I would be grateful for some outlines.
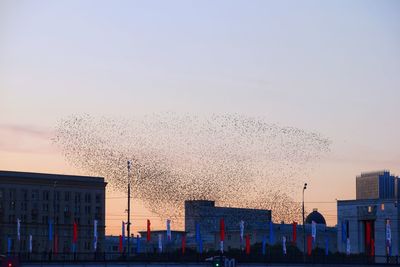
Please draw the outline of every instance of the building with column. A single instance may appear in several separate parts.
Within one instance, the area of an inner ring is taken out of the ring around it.
[[[83,176],[6,171],[0,171],[0,254],[12,253],[28,254],[30,242],[32,249],[31,258],[38,258],[49,257],[61,259],[71,257],[73,237],[73,223],[76,222],[78,231],[78,238],[76,246],[76,251],[79,257],[92,256],[94,251],[94,221],[97,220],[97,252],[102,252],[105,233],[105,185],[104,178]],[[17,222],[20,221],[20,236],[18,237]],[[29,241],[32,235],[32,242]]]
[[[399,198],[396,188],[398,184],[399,178],[386,171],[362,174],[356,178],[356,185],[357,199],[353,200],[343,200],[337,201],[338,223],[338,248],[339,252],[347,253],[364,254],[370,257],[377,262],[387,261],[387,257],[399,255],[400,235],[399,229],[400,223],[398,202]]]

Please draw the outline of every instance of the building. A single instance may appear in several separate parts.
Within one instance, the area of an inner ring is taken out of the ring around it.
[[[396,190],[396,187],[400,185],[398,182],[398,177],[391,175],[389,171],[379,171],[375,172],[371,172],[363,173],[359,176],[356,177],[356,199],[393,199],[397,197],[399,190]]]
[[[225,246],[226,249],[234,248],[234,244],[237,244],[237,234],[240,230],[240,221],[244,220],[246,231],[252,234],[252,243],[262,239],[262,235],[256,234],[266,230],[266,226],[271,220],[271,210],[241,208],[223,207],[216,207],[214,201],[202,200],[189,200],[185,202],[185,230],[188,234],[188,238],[193,239],[196,233],[196,224],[199,225],[201,236],[203,243],[203,247],[205,251],[219,249],[219,226],[220,219],[224,218],[226,235]]]
[[[281,244],[284,236],[288,245],[293,242],[293,225],[284,223],[272,224],[273,230],[273,239],[270,238],[270,233],[271,211],[267,210],[221,207],[216,207],[214,201],[198,200],[200,201],[185,201],[185,229],[188,234],[188,238],[189,242],[192,246],[196,246],[195,235],[197,222],[200,226],[201,236],[204,250],[220,250],[220,219],[223,218],[225,225],[225,231],[224,250],[240,249],[244,249],[245,245],[245,240],[241,240],[240,221],[244,221],[244,235],[249,235],[250,239],[250,244],[262,243],[264,238],[269,245]],[[306,236],[311,234],[311,221],[317,222],[317,232],[316,241],[313,247],[325,248],[326,240],[328,238],[329,252],[337,252],[337,231],[336,227],[327,227],[324,217],[315,209],[306,219],[305,232]],[[296,245],[302,252],[304,246],[303,233],[303,229],[302,225],[297,225],[296,232],[297,232]]]
[[[94,248],[94,220],[97,220],[97,252],[103,251],[105,231],[105,185],[104,178],[94,177],[37,173],[6,171],[0,171],[0,254],[15,253],[27,254],[31,242],[32,248],[31,259],[49,257],[63,259],[67,257],[71,257],[73,236],[73,223],[76,222],[78,226],[78,240],[76,246],[76,251],[82,258],[85,254],[93,256]],[[17,234],[17,223],[20,219],[20,240]],[[29,241],[32,235],[32,242]]]
[[[356,182],[357,200],[345,200],[337,201],[338,223],[338,251],[345,253],[360,253],[375,259],[376,262],[386,261],[386,256],[396,256],[399,252],[400,233],[399,232],[399,208],[395,189],[399,178],[390,174],[388,171],[363,174],[356,178]]]

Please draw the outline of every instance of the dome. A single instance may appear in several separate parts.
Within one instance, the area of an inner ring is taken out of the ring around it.
[[[313,221],[318,224],[322,224],[326,225],[326,223],[325,218],[321,215],[323,214],[319,213],[317,209],[314,209],[306,218],[305,223],[307,224],[311,224],[312,222]]]

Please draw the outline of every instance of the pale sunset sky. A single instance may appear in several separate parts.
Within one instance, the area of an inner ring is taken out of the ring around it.
[[[56,123],[70,114],[89,114],[95,116],[124,116],[162,112],[201,114],[230,113],[264,117],[272,123],[320,133],[332,141],[331,152],[318,162],[310,173],[306,195],[307,209],[318,208],[331,226],[336,224],[336,199],[355,199],[355,177],[362,172],[387,169],[395,174],[400,175],[400,0],[326,1],[205,1],[89,1],[46,1],[0,0],[0,170],[9,170],[73,174],[82,172],[69,165],[51,141]],[[121,220],[125,218],[126,201],[117,197],[124,195],[107,194],[107,234],[119,233]],[[133,203],[133,231],[145,229],[147,217],[158,220],[135,199]],[[164,222],[155,222],[156,228],[164,228]]]

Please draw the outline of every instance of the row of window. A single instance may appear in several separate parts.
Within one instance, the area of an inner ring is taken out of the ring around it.
[[[26,201],[31,200],[36,201],[34,200],[50,201],[50,195],[54,195],[55,201],[59,201],[62,199],[68,202],[72,200],[72,196],[74,193],[74,199],[75,203],[80,203],[81,199],[81,193],[75,192],[77,193],[66,192],[52,191],[46,190],[41,192],[41,200],[40,197],[40,190],[31,190],[30,195],[28,190],[22,188],[21,194],[18,200]],[[8,191],[9,199],[13,201],[17,200],[17,189],[9,189]],[[92,203],[92,193],[84,193],[84,203]],[[102,193],[95,193],[95,203],[101,203],[102,199]],[[5,193],[5,189],[0,189],[0,201],[5,198],[4,191]],[[63,199],[62,197],[63,194]]]

